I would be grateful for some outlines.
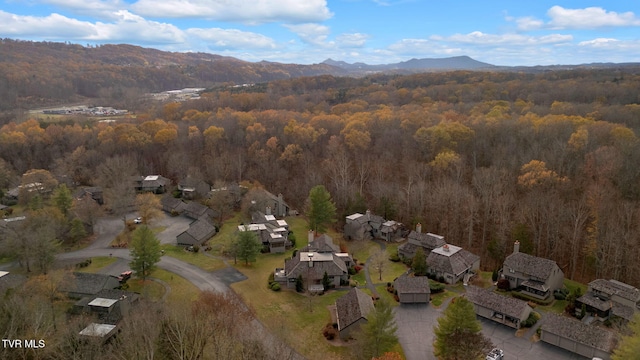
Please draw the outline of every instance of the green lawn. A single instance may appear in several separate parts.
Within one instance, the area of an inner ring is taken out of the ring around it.
[[[141,279],[131,279],[127,281],[128,288],[127,286],[126,290],[129,291],[136,292],[141,294],[144,298],[149,299],[153,301],[157,301],[161,300],[165,293],[165,289],[163,285],[157,282],[150,279],[143,282]]]
[[[79,269],[80,271],[85,272],[92,273],[96,273],[103,268],[116,262],[119,259],[112,257],[95,257],[91,258],[91,264],[88,266],[84,268]]]
[[[437,307],[441,306],[444,302],[446,299],[454,297],[458,295],[457,293],[449,291],[450,290],[446,290],[442,292],[437,294],[432,294],[431,297],[431,302],[433,306]]]
[[[165,256],[170,256],[178,259],[198,267],[206,271],[213,271],[221,269],[226,266],[222,260],[207,255],[201,252],[193,252],[187,251],[182,247],[169,244],[166,244],[161,246],[165,252]]]
[[[161,280],[167,283],[170,287],[170,292],[167,298],[167,302],[171,304],[178,304],[182,306],[185,304],[197,299],[201,291],[197,287],[187,280],[180,276],[165,270],[159,269],[155,269],[151,275],[153,277]]]

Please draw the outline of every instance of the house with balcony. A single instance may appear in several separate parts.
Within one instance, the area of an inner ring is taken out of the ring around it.
[[[367,210],[365,214],[355,213],[345,217],[344,235],[347,239],[360,240],[368,240],[381,239],[389,242],[399,240],[402,236],[402,232],[404,228],[402,224],[393,220],[387,220],[380,216],[372,214],[370,210]]]
[[[640,290],[630,285],[614,280],[596,279],[589,283],[587,292],[576,300],[576,308],[581,309],[583,303],[587,312],[597,319],[603,321],[612,317],[618,317],[627,321],[631,321],[635,313],[640,311]]]
[[[511,289],[517,289],[522,293],[542,300],[547,299],[552,295],[555,290],[563,287],[564,274],[555,261],[526,254],[519,251],[519,241],[514,242],[514,252],[505,258],[502,269],[499,272],[499,276],[509,281]]]

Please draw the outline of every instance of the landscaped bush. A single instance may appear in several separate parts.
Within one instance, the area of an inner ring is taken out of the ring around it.
[[[389,256],[389,260],[393,262],[399,262],[401,260],[398,254],[394,252],[395,253],[393,253]]]
[[[445,286],[444,284],[433,281],[429,281],[429,285],[431,294],[436,294],[444,291],[445,290]]]
[[[272,291],[276,291],[276,292],[281,290],[281,287],[279,283],[276,282],[272,282],[274,283],[270,284],[270,288]]]
[[[323,335],[327,340],[331,340],[335,339],[338,334],[337,325],[332,324],[328,324],[324,327],[323,331]]]
[[[497,283],[497,288],[500,290],[506,291],[510,290],[510,284],[509,280],[505,279],[499,279]]]
[[[563,288],[561,289],[556,289],[554,292],[554,298],[557,300],[565,300],[569,294],[569,290],[567,288]]]
[[[496,270],[495,269],[492,273],[492,281],[495,282],[498,280],[498,271]]]
[[[526,320],[522,322],[522,326],[525,327],[531,327],[536,324],[539,319],[540,319],[540,315],[539,314],[535,312],[531,312]]]
[[[361,271],[363,267],[361,265],[358,265],[354,266],[354,269],[356,273],[360,272]]]

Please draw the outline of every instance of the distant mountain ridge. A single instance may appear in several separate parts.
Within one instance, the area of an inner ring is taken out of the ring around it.
[[[414,58],[407,61],[396,63],[376,65],[370,65],[361,62],[350,64],[343,61],[336,61],[332,59],[327,59],[321,63],[336,67],[353,72],[354,71],[368,71],[377,72],[382,71],[405,70],[431,71],[436,70],[489,70],[497,66],[475,60],[468,56],[455,56],[457,57],[439,58],[426,58],[418,59]]]

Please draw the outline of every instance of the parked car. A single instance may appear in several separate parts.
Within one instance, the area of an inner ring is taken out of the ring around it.
[[[493,348],[490,353],[486,356],[485,360],[503,360],[504,358],[504,354],[503,350],[497,348]]]
[[[134,223],[137,224],[141,224],[142,222],[142,218],[140,217],[136,217],[138,218],[134,219]]]

